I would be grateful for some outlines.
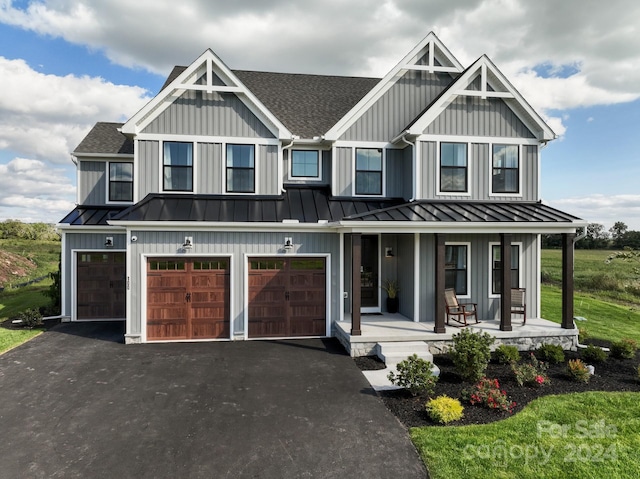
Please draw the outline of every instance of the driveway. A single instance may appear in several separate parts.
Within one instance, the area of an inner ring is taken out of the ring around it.
[[[355,477],[378,478],[425,478],[426,472],[404,428],[373,393],[365,378],[335,340],[259,341],[122,345],[124,324],[60,324],[26,344],[0,356],[0,429],[3,443],[0,475],[13,478],[241,478],[336,478]]]

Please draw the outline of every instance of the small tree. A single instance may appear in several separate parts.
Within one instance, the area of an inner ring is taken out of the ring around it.
[[[494,338],[487,333],[474,333],[467,329],[463,329],[458,335],[453,335],[454,349],[450,352],[455,368],[465,381],[475,382],[479,380],[484,376],[491,357],[490,346],[494,343]]]

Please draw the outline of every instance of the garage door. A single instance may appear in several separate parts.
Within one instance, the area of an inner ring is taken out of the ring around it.
[[[320,336],[326,336],[326,282],[324,258],[250,258],[249,263],[248,334],[249,338]]]
[[[230,338],[230,296],[229,259],[195,258],[150,258],[147,263],[147,340],[177,340]]]
[[[77,281],[76,285],[77,303],[76,318],[80,320],[93,320],[124,319],[126,315],[126,294],[125,289],[126,265],[124,252],[77,252]]]

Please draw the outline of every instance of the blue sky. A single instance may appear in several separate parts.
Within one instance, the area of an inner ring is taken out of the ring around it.
[[[373,4],[368,0],[331,0],[298,7],[285,0],[247,0],[240,5],[214,0],[185,0],[179,4],[162,0],[152,3],[90,0],[20,1],[0,0],[0,219],[57,222],[75,203],[75,171],[69,154],[96,121],[122,121],[136,111],[158,91],[173,64],[188,64],[210,46],[230,68],[329,74],[382,76],[432,29],[465,67],[485,52],[561,137],[542,150],[542,199],[553,206],[608,227],[619,220],[640,231],[640,154],[635,144],[640,129],[640,7],[634,2],[615,0],[606,2],[566,0],[559,4],[551,0],[463,0],[452,7],[446,2],[419,0],[390,0]],[[331,22],[327,22],[327,7],[333,11]]]

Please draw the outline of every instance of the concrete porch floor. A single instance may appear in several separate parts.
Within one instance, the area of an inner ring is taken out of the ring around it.
[[[380,342],[424,341],[428,344],[432,355],[444,352],[452,345],[452,336],[460,331],[460,327],[448,325],[445,333],[439,334],[433,332],[434,322],[415,322],[399,314],[382,313],[373,315],[363,314],[361,318],[361,336],[352,336],[350,315],[345,314],[345,321],[335,322],[335,335],[352,356],[377,355],[376,345]],[[514,345],[524,351],[536,349],[540,344],[547,343],[558,344],[567,350],[576,350],[578,329],[563,329],[559,324],[540,318],[527,318],[527,324],[523,326],[521,317],[514,316],[512,320],[513,331],[500,331],[500,320],[488,320],[466,327],[473,331],[486,332],[496,338],[495,347],[501,344]]]

